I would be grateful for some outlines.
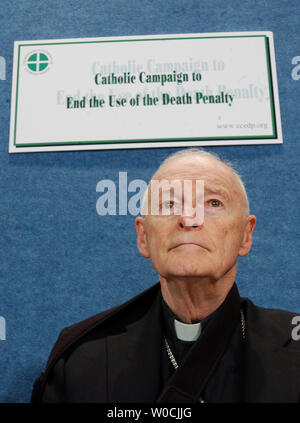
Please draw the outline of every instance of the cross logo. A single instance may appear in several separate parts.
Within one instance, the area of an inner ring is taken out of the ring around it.
[[[49,69],[49,67],[52,62],[51,58],[49,54],[43,51],[34,51],[36,52],[31,52],[27,57],[25,61],[27,69],[32,73],[37,74],[41,74],[45,72]]]

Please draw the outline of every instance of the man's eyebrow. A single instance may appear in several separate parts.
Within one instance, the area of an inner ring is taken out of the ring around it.
[[[230,197],[229,193],[225,188],[214,186],[209,186],[206,184],[204,184],[204,193],[207,194],[217,194],[222,196],[228,200],[230,199]]]

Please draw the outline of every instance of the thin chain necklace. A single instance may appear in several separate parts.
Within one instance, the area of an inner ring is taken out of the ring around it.
[[[165,336],[164,339],[164,340],[167,352],[169,359],[175,370],[179,367],[177,362],[166,338]],[[243,310],[241,308],[240,311],[240,318],[242,337],[244,341],[246,337],[246,324]],[[204,399],[200,398],[200,402],[204,403]]]

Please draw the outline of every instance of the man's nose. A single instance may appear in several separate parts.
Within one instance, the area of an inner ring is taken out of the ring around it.
[[[192,209],[188,210],[185,210],[183,214],[181,216],[180,214],[179,222],[179,226],[182,228],[194,229],[198,229],[202,227],[204,219],[204,217],[203,210],[199,209],[198,210]]]

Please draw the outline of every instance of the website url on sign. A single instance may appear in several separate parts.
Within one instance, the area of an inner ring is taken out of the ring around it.
[[[259,128],[260,129],[266,129],[268,128],[268,124],[264,123],[259,123],[245,122],[247,123],[231,124],[217,124],[217,128],[222,129],[231,129],[235,128],[242,129],[251,129],[251,130]]]

